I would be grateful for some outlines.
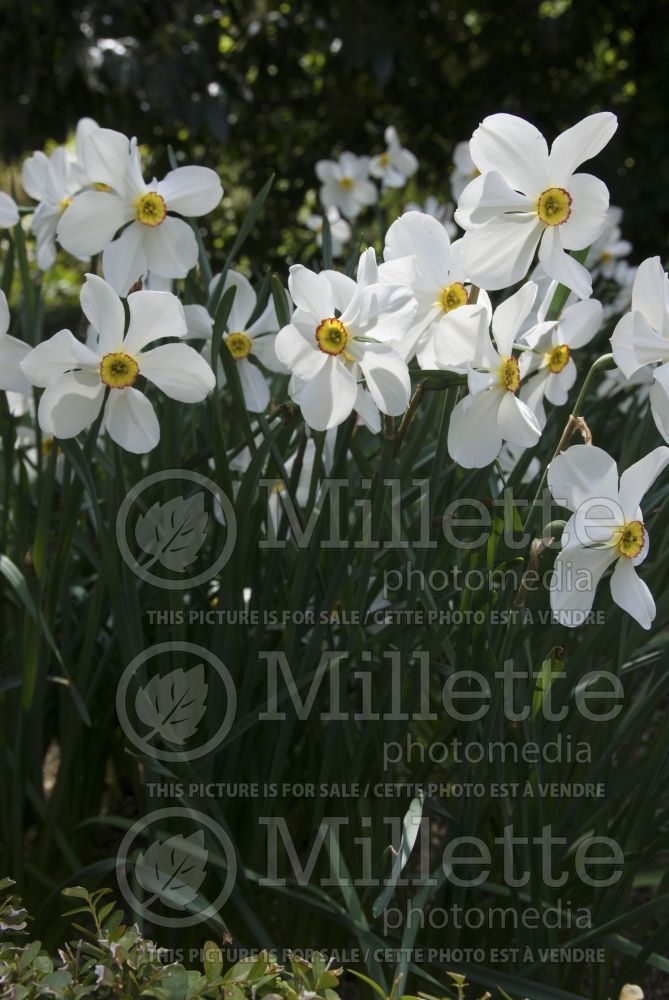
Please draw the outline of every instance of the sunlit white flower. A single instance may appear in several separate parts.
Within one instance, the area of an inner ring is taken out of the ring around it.
[[[401,146],[397,131],[394,126],[388,126],[385,131],[384,136],[386,144],[386,150],[380,154],[371,158],[369,165],[369,174],[381,181],[384,188],[400,188],[404,186],[409,178],[414,175],[418,167],[418,161],[414,154]]]
[[[88,136],[99,126],[91,119],[80,119],[76,132],[76,152],[74,156],[63,146],[57,147],[49,156],[38,150],[24,161],[22,169],[22,184],[27,194],[38,203],[31,220],[31,230],[36,238],[36,258],[38,267],[44,271],[53,266],[56,256],[55,236],[58,222],[65,209],[72,203],[73,197],[87,185],[88,179],[83,161],[84,149]]]
[[[332,205],[326,212],[329,225],[333,256],[340,256],[344,247],[350,239],[352,234],[351,228],[347,221],[341,217],[338,209]],[[307,217],[306,222],[307,227],[315,233],[318,246],[322,246],[323,240],[323,216],[316,214],[312,214]]]
[[[265,410],[270,400],[270,391],[264,369],[285,374],[286,370],[276,357],[275,346],[276,336],[279,326],[272,296],[257,316],[257,296],[247,278],[237,271],[227,270],[221,289],[219,276],[214,276],[209,287],[210,296],[217,295],[219,300],[233,285],[236,289],[223,336],[223,344],[235,360],[246,406],[252,412],[257,413]],[[219,387],[226,384],[225,369],[219,359],[216,371]],[[211,349],[210,344],[206,344],[203,354],[208,357]],[[197,330],[194,334],[189,331],[189,335],[197,336]],[[191,320],[196,318],[192,313]]]
[[[411,286],[418,305],[414,323],[399,351],[408,359],[415,354],[422,369],[433,369],[440,367],[458,368],[475,361],[477,344],[482,336],[486,336],[490,318],[490,302],[485,292],[480,292],[477,305],[468,304],[470,293],[460,255],[461,240],[452,245],[445,227],[430,215],[418,212],[408,212],[394,222],[386,234],[383,260],[396,266],[414,259],[414,276],[404,278]],[[434,355],[437,342],[441,345],[439,363]]]
[[[31,385],[21,371],[20,363],[30,350],[30,346],[18,339],[8,334],[10,323],[10,314],[5,294],[0,289],[0,389],[8,392],[24,394],[31,391]]]
[[[563,624],[572,627],[580,624],[592,607],[597,586],[605,571],[615,563],[610,582],[613,601],[632,616],[644,629],[649,629],[655,615],[655,604],[647,585],[637,576],[635,567],[645,560],[649,548],[647,532],[640,507],[644,495],[669,462],[669,447],[659,447],[629,468],[619,477],[616,463],[604,450],[588,445],[575,445],[556,457],[549,467],[548,483],[555,501],[573,512],[563,532],[562,548],[556,560],[554,577],[551,588],[551,607]]]
[[[206,166],[186,166],[170,171],[162,181],[144,182],[136,143],[120,133],[100,128],[89,135],[84,148],[85,165],[88,175],[111,190],[85,190],[76,196],[60,218],[57,225],[57,238],[63,247],[77,256],[88,257],[101,252],[105,278],[118,294],[125,295],[135,282],[149,271],[166,278],[184,278],[197,261],[198,247],[192,227],[180,216],[197,217],[212,211],[221,201],[222,189],[217,173]]]
[[[375,404],[384,414],[397,415],[403,412],[409,401],[410,381],[407,365],[388,342],[402,334],[398,327],[411,325],[415,305],[410,288],[399,286],[357,283],[339,272],[327,271],[317,274],[297,264],[290,269],[289,290],[296,307],[291,323],[279,331],[275,345],[278,358],[292,372],[291,395],[300,406],[307,425],[317,430],[326,430],[343,422],[358,404],[359,383],[363,378]]]
[[[508,287],[526,276],[538,247],[540,261],[548,275],[571,289],[582,299],[590,296],[592,289],[590,272],[565,251],[587,249],[601,234],[605,225],[609,194],[605,184],[589,174],[575,173],[580,164],[596,155],[609,141],[618,126],[616,116],[607,112],[589,116],[556,138],[549,153],[545,139],[535,127],[523,119],[508,114],[497,114],[487,117],[475,132],[470,143],[471,155],[481,174],[468,185],[461,195],[455,219],[466,231],[463,241],[463,259],[470,279],[490,290]]]
[[[559,319],[552,323],[542,322],[525,334],[522,341],[530,348],[531,378],[526,374],[522,397],[536,415],[543,430],[546,422],[546,416],[543,404],[544,398],[557,407],[567,402],[569,392],[577,378],[577,370],[571,353],[589,343],[601,327],[603,314],[602,305],[597,300],[589,299],[575,302],[564,310]]]
[[[15,201],[8,195],[0,191],[0,229],[10,228],[16,225],[19,220],[19,213]]]
[[[375,203],[378,197],[377,187],[369,178],[369,157],[356,155],[350,152],[343,152],[338,160],[319,160],[316,165],[316,175],[321,182],[320,199],[326,209],[336,207],[347,219],[354,219],[362,209]]]
[[[431,195],[427,197],[422,205],[414,202],[408,202],[403,213],[414,212],[418,212],[432,216],[443,225],[451,241],[458,235],[458,228],[453,221],[454,205],[450,202],[441,202],[435,197]]]
[[[625,376],[629,378],[642,367],[659,363],[653,371],[654,383],[650,392],[650,405],[655,422],[664,439],[669,441],[669,278],[664,271],[659,256],[645,260],[639,267],[633,285],[631,311],[622,317],[615,329],[611,339],[614,360]]]
[[[456,405],[451,416],[448,434],[448,447],[451,457],[464,468],[484,468],[496,459],[505,440],[523,447],[532,447],[539,439],[541,430],[535,414],[518,396],[521,385],[523,358],[517,359],[513,354],[514,342],[523,323],[532,308],[537,289],[531,281],[498,306],[492,317],[492,329],[495,345],[489,335],[478,345],[475,367],[468,366],[468,395]],[[436,357],[439,362],[441,340],[436,345]]]
[[[467,185],[481,173],[472,158],[469,141],[463,141],[456,144],[453,154],[453,166],[450,180],[452,197],[457,202]]]
[[[58,438],[72,438],[94,421],[104,404],[104,426],[114,441],[129,452],[144,453],[156,446],[160,437],[159,423],[149,399],[133,385],[141,375],[171,398],[188,403],[201,402],[215,386],[214,373],[195,350],[183,343],[168,343],[146,350],[149,345],[165,338],[181,338],[187,333],[183,310],[177,297],[165,292],[141,291],[128,296],[129,325],[126,333],[124,304],[110,286],[99,277],[89,274],[81,292],[81,308],[97,334],[94,348],[83,344],[68,330],[62,330],[32,350],[21,362],[22,371],[34,385],[44,388],[37,413],[42,431]]]
[[[630,242],[622,238],[621,225],[623,212],[619,206],[609,206],[606,216],[604,230],[598,239],[594,242],[589,251],[587,259],[587,263],[592,273],[593,278],[600,276],[613,279],[617,263],[631,252],[632,246]]]

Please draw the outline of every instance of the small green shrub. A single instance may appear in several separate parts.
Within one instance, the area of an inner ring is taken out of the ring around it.
[[[222,951],[216,943],[207,941],[202,950],[203,972],[186,969],[181,963],[165,963],[167,951],[141,935],[137,927],[124,925],[122,913],[106,897],[111,890],[103,889],[90,893],[80,886],[64,890],[64,895],[81,903],[67,915],[86,915],[92,925],[92,930],[78,923],[73,925],[84,937],[60,948],[57,960],[48,955],[38,940],[23,943],[28,916],[17,897],[10,895],[0,899],[0,1000],[26,1000],[39,997],[52,997],[76,1000],[91,995],[101,998],[130,998],[149,996],[162,1000],[190,1000],[197,997],[236,1000],[269,998],[279,1000],[338,1000],[337,988],[341,971],[328,968],[322,956],[315,954],[310,962],[293,956],[287,968],[279,965],[267,951],[242,959],[225,970]],[[14,884],[9,878],[0,881],[0,893]]]

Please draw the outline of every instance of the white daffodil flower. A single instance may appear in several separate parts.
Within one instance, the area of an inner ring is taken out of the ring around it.
[[[457,143],[453,152],[453,166],[450,179],[451,190],[453,199],[457,202],[467,185],[481,173],[472,158],[470,151],[470,144],[468,140]]]
[[[149,271],[165,278],[184,278],[195,265],[198,254],[197,242],[191,226],[180,216],[197,217],[212,211],[221,201],[222,189],[217,173],[206,166],[186,166],[170,171],[162,181],[144,182],[136,143],[120,133],[105,129],[97,129],[88,136],[84,149],[84,160],[88,176],[111,190],[86,190],[75,196],[58,221],[57,238],[61,245],[75,256],[89,257],[101,251],[105,278],[118,294],[125,295],[132,286]]]
[[[258,316],[252,319],[257,310],[257,296],[247,278],[236,271],[228,270],[220,290],[219,300],[233,285],[236,291],[223,336],[223,342],[236,362],[246,407],[252,413],[264,412],[270,400],[269,386],[263,370],[286,374],[286,370],[277,357],[275,349],[276,336],[279,326],[272,296]],[[217,369],[218,386],[226,385],[226,374],[219,358]],[[210,296],[218,293],[221,276],[214,276],[209,287]],[[207,358],[211,349],[210,344],[206,344],[203,353]],[[195,314],[191,314],[191,320],[197,322]]]
[[[542,430],[547,422],[543,403],[544,398],[555,406],[563,406],[567,401],[569,392],[576,380],[577,370],[571,353],[590,342],[601,327],[603,316],[603,307],[595,298],[576,302],[566,308],[558,320],[554,322],[540,322],[523,336],[523,342],[532,350],[528,357],[531,364],[531,378],[526,374],[522,397],[536,415]]]
[[[289,392],[300,407],[306,423],[315,430],[327,430],[342,423],[360,403],[359,383],[363,378],[375,404],[386,415],[400,415],[409,402],[410,380],[407,365],[389,342],[401,338],[412,321],[415,310],[415,301],[408,287],[383,284],[362,284],[333,270],[317,274],[300,265],[290,268],[289,290],[296,307],[291,323],[280,330],[275,345],[278,358],[293,374]]]
[[[610,583],[613,601],[634,618],[645,629],[649,629],[655,616],[655,605],[647,585],[637,576],[636,568],[646,557],[649,545],[640,505],[644,495],[669,462],[669,448],[661,446],[630,467],[619,477],[615,461],[602,449],[589,445],[575,445],[553,459],[548,471],[548,483],[555,501],[573,512],[564,529],[561,550],[556,560],[551,590],[551,606],[562,624],[573,627],[582,623],[592,607],[597,586],[605,571],[615,563]]]
[[[348,219],[355,219],[362,209],[375,203],[379,197],[376,185],[369,178],[369,157],[356,155],[350,152],[343,152],[338,160],[319,160],[316,165],[316,175],[321,182],[320,197],[321,202],[326,209],[335,207]]]
[[[18,339],[8,334],[10,323],[10,312],[5,294],[0,289],[0,391],[24,394],[31,392],[31,385],[22,372],[19,364],[31,350],[30,346]]]
[[[628,379],[645,366],[660,363],[652,372],[654,381],[650,393],[651,410],[658,429],[665,439],[669,442],[669,276],[664,272],[659,256],[645,260],[639,267],[633,283],[631,311],[622,317],[615,328],[611,340],[614,361]]]
[[[90,341],[95,347],[83,345],[69,330],[62,330],[32,350],[21,362],[21,369],[33,385],[45,388],[39,403],[38,418],[43,431],[58,438],[74,437],[95,420],[104,404],[104,425],[113,440],[128,452],[146,453],[156,446],[160,437],[160,427],[152,405],[146,396],[133,385],[141,375],[171,398],[188,403],[201,402],[215,386],[215,377],[210,367],[195,350],[183,343],[162,345],[146,350],[149,345],[164,338],[182,338],[187,330],[181,302],[167,292],[141,291],[128,296],[129,325],[126,333],[124,304],[112,288],[98,276],[88,274],[81,292],[81,308],[98,336]]]
[[[332,249],[332,254],[336,257],[341,255],[344,247],[350,240],[352,233],[351,227],[346,220],[342,218],[338,209],[332,205],[326,212],[330,230]],[[306,220],[306,226],[315,233],[318,246],[321,247],[323,242],[323,216],[316,214],[310,214]]]
[[[386,150],[380,154],[371,158],[369,165],[369,171],[370,175],[381,181],[384,188],[400,188],[404,186],[409,178],[415,174],[418,168],[418,161],[415,155],[401,145],[397,131],[394,126],[390,126],[385,129],[384,137],[386,144]]]
[[[513,354],[514,342],[521,327],[533,306],[537,291],[537,286],[528,281],[520,290],[500,304],[492,315],[492,329],[495,346],[488,332],[477,344],[475,366],[468,366],[468,395],[456,405],[451,416],[447,442],[450,455],[457,463],[466,468],[484,468],[496,459],[505,441],[527,448],[537,443],[541,433],[539,422],[529,406],[518,397],[525,360],[523,354],[519,360]],[[439,362],[442,341],[437,341],[436,356]]]
[[[421,212],[407,212],[394,222],[386,234],[384,253],[385,266],[414,260],[414,277],[408,280],[418,304],[414,324],[407,334],[401,352],[408,360],[415,354],[421,368],[430,370],[438,367],[457,368],[474,362],[476,344],[489,325],[492,310],[487,294],[481,289],[477,305],[469,304],[469,291],[460,254],[461,241],[451,244],[447,229],[433,217]],[[435,355],[437,342],[441,345],[439,362]]]
[[[64,146],[57,147],[49,156],[38,150],[24,161],[22,169],[22,184],[27,194],[38,203],[31,220],[31,231],[36,239],[36,258],[39,269],[44,271],[53,266],[56,256],[55,238],[58,222],[65,209],[72,203],[73,197],[89,183],[83,160],[85,144],[90,134],[99,127],[93,119],[85,118],[78,122],[76,132],[76,153],[73,158]]]
[[[238,364],[238,371],[246,405],[251,412],[262,412],[268,406],[270,395],[262,367],[253,363],[253,359],[272,372],[286,374],[286,370],[276,357],[274,346],[278,323],[272,297],[256,319],[251,320],[257,310],[257,296],[246,277],[230,269],[219,289],[220,275],[213,277],[208,288],[210,300],[215,296],[218,302],[233,284],[237,289],[227,322],[223,340]],[[211,341],[214,327],[213,320],[206,307],[198,304],[183,305],[187,328],[185,340],[205,341],[201,351],[204,358],[209,362],[211,355]],[[172,282],[150,274],[144,287],[171,292]],[[216,370],[218,386],[224,386],[227,381],[225,371],[219,358]]]
[[[590,272],[564,251],[585,249],[596,241],[604,229],[609,201],[608,189],[602,181],[588,174],[575,173],[580,164],[596,155],[608,142],[617,128],[616,116],[607,112],[589,116],[556,138],[549,154],[546,140],[535,127],[523,119],[505,113],[488,116],[474,133],[470,143],[471,157],[482,175],[472,181],[462,193],[455,218],[466,232],[463,241],[463,260],[471,280],[490,290],[508,287],[526,276],[538,246],[539,259],[548,275],[571,289],[581,298],[589,297],[592,290]]]
[[[15,201],[8,195],[0,191],[0,229],[11,228],[17,224],[19,220],[19,213]]]

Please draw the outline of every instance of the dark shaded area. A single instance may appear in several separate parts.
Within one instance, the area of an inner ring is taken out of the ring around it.
[[[169,142],[188,151],[188,158],[220,162],[228,186],[239,181],[256,192],[273,170],[278,180],[264,228],[250,251],[280,252],[280,231],[291,224],[306,187],[314,186],[313,165],[317,159],[347,147],[361,153],[378,148],[384,126],[392,121],[421,160],[420,188],[445,196],[452,145],[467,136],[485,114],[502,109],[530,118],[551,137],[589,112],[609,107],[620,116],[620,133],[597,162],[596,170],[610,185],[613,200],[626,209],[625,229],[635,246],[635,259],[666,250],[669,221],[669,131],[666,126],[668,37],[666,9],[651,0],[542,0],[515,0],[511,3],[368,0],[284,0],[280,3],[165,0],[92,0],[86,3],[50,0],[28,3],[4,0],[0,54],[4,92],[0,112],[0,147],[6,160],[18,157],[52,137],[61,141],[79,117],[86,114],[146,141]]]

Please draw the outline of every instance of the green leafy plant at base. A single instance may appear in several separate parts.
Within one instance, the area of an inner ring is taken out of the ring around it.
[[[110,890],[104,889],[91,893],[80,886],[63,890],[64,896],[82,903],[68,915],[87,915],[94,930],[76,924],[72,925],[85,937],[61,948],[57,959],[52,959],[37,939],[24,945],[13,938],[26,927],[26,913],[15,896],[0,900],[0,996],[5,1000],[24,1000],[40,996],[78,999],[92,995],[103,998],[151,996],[161,1000],[191,1000],[198,997],[240,1000],[271,997],[277,1000],[339,1000],[337,991],[341,970],[328,969],[321,955],[315,954],[310,961],[292,957],[288,968],[279,965],[268,952],[262,952],[236,962],[224,971],[223,953],[216,943],[207,941],[201,951],[203,971],[187,970],[180,962],[166,962],[167,953],[142,935],[136,927],[122,924],[123,916],[114,903],[104,901]],[[0,880],[0,891],[14,885],[11,879]]]

